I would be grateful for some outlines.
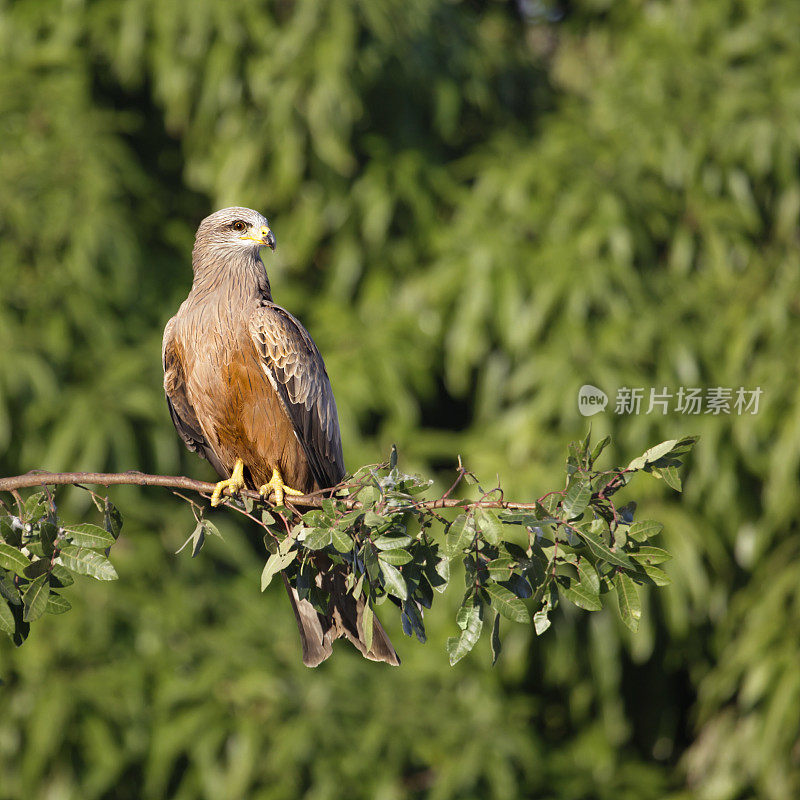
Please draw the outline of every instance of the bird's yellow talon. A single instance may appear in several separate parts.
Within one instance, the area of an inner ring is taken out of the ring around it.
[[[302,496],[304,492],[292,488],[284,484],[281,474],[277,469],[273,469],[272,477],[269,482],[261,486],[258,491],[263,497],[268,498],[270,494],[274,494],[274,501],[276,505],[282,505],[284,501],[284,495],[295,496]]]
[[[242,459],[237,459],[230,478],[217,483],[211,497],[211,503],[212,507],[218,506],[222,501],[222,494],[230,496],[236,494],[245,486],[243,472],[243,463]]]

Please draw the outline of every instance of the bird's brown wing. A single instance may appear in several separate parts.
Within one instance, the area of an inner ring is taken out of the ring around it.
[[[202,428],[186,391],[184,360],[184,352],[175,336],[175,316],[166,324],[162,345],[162,361],[164,372],[164,388],[168,406],[174,426],[189,450],[197,453],[202,457],[207,458],[220,475],[226,475],[225,469],[206,441]]]
[[[330,487],[342,480],[345,472],[337,410],[330,382],[322,358],[311,337],[298,320],[284,309],[266,300],[249,319],[249,329],[263,369],[291,420],[296,435],[305,453],[314,478],[320,488]]]

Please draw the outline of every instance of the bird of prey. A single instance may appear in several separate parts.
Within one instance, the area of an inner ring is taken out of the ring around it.
[[[309,333],[293,315],[273,302],[267,273],[259,252],[263,246],[275,251],[276,241],[266,218],[252,209],[232,206],[204,218],[197,231],[192,257],[194,277],[189,295],[165,327],[162,355],[165,393],[173,423],[188,448],[208,460],[222,479],[212,494],[212,505],[248,486],[282,504],[285,495],[299,495],[337,485],[345,474],[336,404],[323,360]],[[346,592],[344,574],[329,562],[320,571],[316,583],[331,597],[325,614],[319,613],[307,599],[302,599],[283,575],[300,632],[304,664],[315,667],[332,653],[332,641],[345,636],[366,658],[398,665],[400,660],[376,616],[374,620],[371,648],[367,648],[363,628],[364,596],[356,600]]]

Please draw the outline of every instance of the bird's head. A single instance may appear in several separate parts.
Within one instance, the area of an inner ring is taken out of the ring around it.
[[[218,254],[225,253],[231,256],[257,250],[267,245],[273,252],[276,248],[276,239],[269,226],[267,219],[252,209],[241,207],[229,207],[216,212],[205,218],[201,223],[197,231],[195,249],[210,250]]]

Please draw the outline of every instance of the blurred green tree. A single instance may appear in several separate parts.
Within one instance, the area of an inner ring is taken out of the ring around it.
[[[301,317],[324,353],[340,406],[348,464],[369,463],[394,440],[413,468],[449,470],[458,451],[479,475],[500,474],[509,494],[533,494],[547,483],[567,441],[584,433],[574,398],[588,382],[614,396],[619,387],[762,387],[757,415],[598,414],[594,435],[614,435],[612,459],[690,430],[702,434],[680,507],[655,486],[647,497],[648,515],[665,521],[673,586],[647,601],[641,631],[632,639],[607,614],[562,618],[546,648],[509,636],[505,661],[491,673],[480,654],[450,672],[434,654],[451,630],[445,625],[390,678],[343,656],[321,676],[297,668],[289,619],[278,595],[252,602],[258,564],[246,532],[224,522],[225,545],[196,561],[169,558],[188,522],[183,508],[133,490],[115,497],[123,508],[137,507],[115,561],[126,580],[71,596],[76,611],[16,652],[0,649],[0,797],[338,797],[454,797],[789,799],[800,795],[797,558],[800,403],[793,366],[799,355],[800,51],[793,0],[575,0],[566,4],[369,0],[171,4],[124,0],[61,4],[50,0],[0,3],[0,464],[4,475],[35,467],[209,473],[182,454],[160,397],[160,330],[189,283],[189,254],[195,223],[211,209],[235,202],[268,212],[281,246],[271,268],[275,296]]]

